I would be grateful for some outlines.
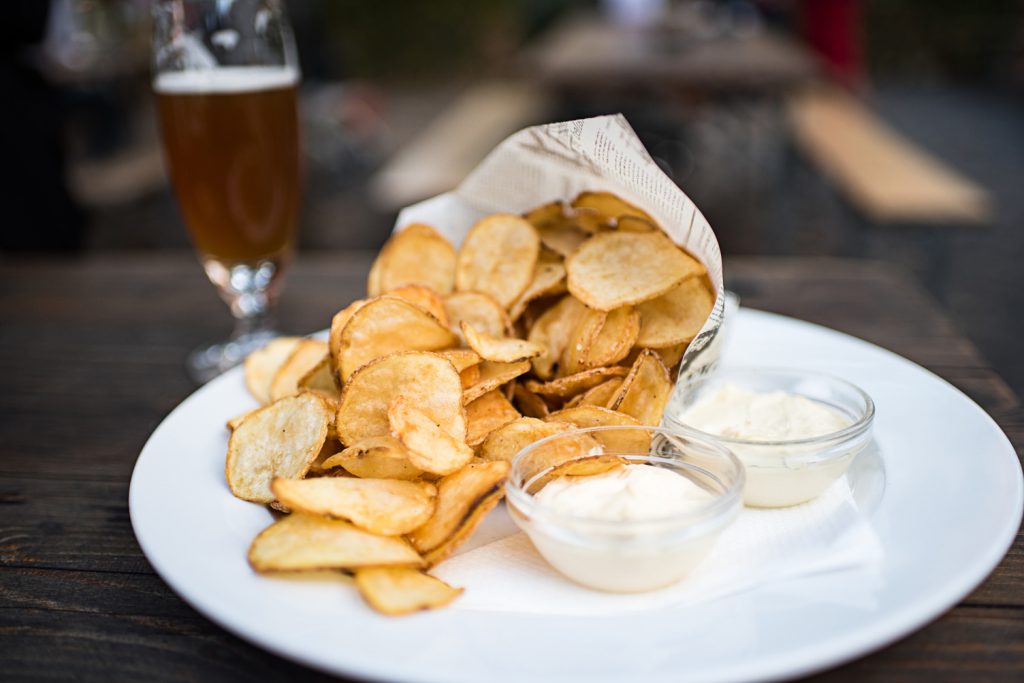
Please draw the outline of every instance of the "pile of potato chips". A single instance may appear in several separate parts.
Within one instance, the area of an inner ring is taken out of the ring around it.
[[[686,348],[710,314],[715,296],[703,265],[671,241],[647,213],[607,192],[583,192],[570,203],[552,202],[521,215],[494,214],[476,223],[458,251],[432,227],[414,223],[394,235],[380,252],[369,275],[367,298],[355,301],[334,315],[328,341],[280,337],[249,357],[244,367],[247,386],[263,407],[232,419],[225,474],[234,495],[287,513],[253,540],[248,559],[257,572],[278,572],[329,569],[351,573],[366,602],[384,614],[401,614],[445,605],[462,593],[425,572],[452,554],[502,498],[512,456],[535,440],[580,426],[658,424],[672,388],[672,378]]]

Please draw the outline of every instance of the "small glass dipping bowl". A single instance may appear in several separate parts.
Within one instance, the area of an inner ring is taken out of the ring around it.
[[[611,592],[637,592],[661,588],[682,579],[708,554],[722,530],[728,526],[739,513],[745,474],[742,464],[727,448],[711,439],[663,428],[639,426],[620,427],[613,426],[575,429],[540,440],[521,450],[513,460],[506,488],[508,510],[516,524],[525,532],[541,555],[559,572],[584,586]],[[666,468],[683,476],[712,495],[709,501],[682,514],[639,520],[611,520],[567,515],[544,504],[535,494],[551,479],[553,461],[563,473],[568,462],[578,469],[594,465],[599,470],[603,465],[595,457],[602,458],[605,468],[614,455],[631,465],[646,465]]]
[[[784,507],[814,499],[845,473],[856,456],[870,441],[875,409],[872,399],[861,389],[849,382],[827,374],[793,369],[722,369],[709,376],[677,384],[665,415],[666,424],[695,436],[717,440],[736,454],[746,467],[745,505],[756,507]],[[731,384],[759,393],[779,391],[802,396],[830,408],[846,418],[850,424],[843,429],[811,438],[787,440],[757,440],[732,438],[706,433],[684,423],[686,411],[704,397],[713,393],[724,384]]]

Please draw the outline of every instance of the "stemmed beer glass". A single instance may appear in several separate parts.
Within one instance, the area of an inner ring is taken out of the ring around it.
[[[186,365],[191,378],[202,383],[240,362],[247,353],[274,337],[270,315],[286,267],[293,253],[300,201],[299,138],[296,99],[300,76],[294,42],[282,4],[276,0],[157,0],[154,4],[154,79],[166,162],[180,210],[204,270],[235,317],[235,329],[228,341],[192,351]]]

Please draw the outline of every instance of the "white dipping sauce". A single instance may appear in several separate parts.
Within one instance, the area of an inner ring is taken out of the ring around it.
[[[671,469],[645,465],[628,465],[605,474],[581,477],[564,477],[551,482],[534,496],[538,506],[548,511],[581,519],[560,521],[561,532],[547,531],[541,523],[527,530],[531,539],[541,554],[564,575],[585,586],[613,592],[638,592],[664,587],[682,579],[706,556],[722,528],[733,518],[729,515],[693,534],[685,533],[686,523],[661,522],[704,508],[718,496]],[[611,530],[595,531],[590,523],[594,520],[613,523]],[[644,520],[658,520],[657,524],[643,525]]]
[[[640,465],[628,465],[603,475],[580,477],[561,477],[546,485],[534,498],[544,507],[560,514],[606,520],[632,521],[656,519],[690,512],[707,504],[713,499],[712,494],[701,488],[685,477],[665,468]]]
[[[780,391],[757,393],[732,384],[724,384],[712,393],[702,397],[686,410],[679,418],[682,423],[709,434],[736,441],[783,442],[823,437],[837,432],[851,425],[852,420],[834,408],[802,396]],[[744,496],[745,505],[761,507],[779,507],[797,504],[814,498],[845,472],[856,453],[825,443],[765,445],[734,443],[727,444],[744,464],[747,474]],[[834,450],[826,457],[816,458],[815,454],[831,446]]]

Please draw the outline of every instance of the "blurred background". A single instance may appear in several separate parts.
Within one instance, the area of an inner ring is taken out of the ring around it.
[[[451,188],[504,136],[530,124],[615,112],[624,113],[658,163],[704,211],[727,254],[830,256],[887,260],[912,270],[1020,395],[1024,390],[1024,154],[1024,3],[1020,0],[605,0],[434,0],[422,4],[392,0],[291,0],[288,4],[303,70],[301,109],[305,174],[299,257],[310,250],[375,249],[387,238],[398,208]],[[4,213],[0,250],[8,261],[47,251],[79,255],[100,252],[188,248],[188,240],[165,175],[150,84],[150,0],[7,0],[0,26],[0,140],[3,144],[0,198]]]

